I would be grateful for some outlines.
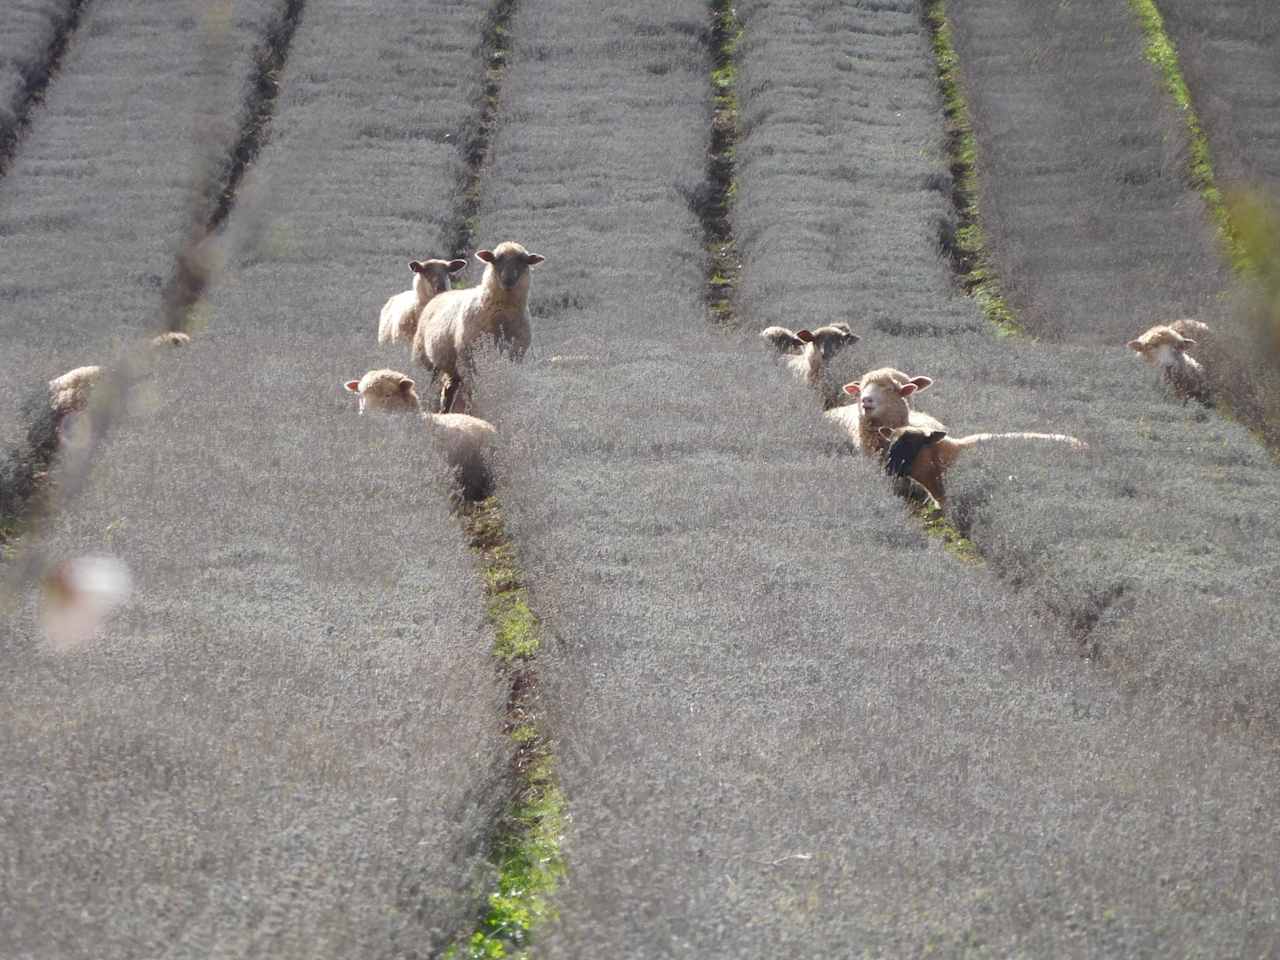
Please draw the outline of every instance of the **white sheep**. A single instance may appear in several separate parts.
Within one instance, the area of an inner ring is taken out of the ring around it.
[[[389,298],[381,309],[379,322],[378,343],[412,342],[417,329],[418,319],[423,308],[434,296],[451,289],[451,278],[466,267],[466,261],[461,259],[449,260],[429,259],[424,261],[412,260],[408,265],[414,276],[412,288]]]
[[[887,443],[878,431],[882,427],[895,428],[913,426],[928,430],[945,430],[944,426],[931,416],[910,408],[909,397],[932,386],[933,380],[926,376],[911,377],[895,368],[880,368],[866,373],[858,380],[845,385],[844,393],[859,399],[857,404],[835,407],[823,415],[838,424],[848,433],[853,444],[869,456],[881,453]]]
[[[473,288],[445,292],[434,297],[422,310],[413,343],[413,359],[441,379],[440,411],[446,413],[465,408],[466,400],[458,395],[463,383],[463,371],[468,366],[472,344],[485,335],[492,336],[499,349],[518,360],[523,357],[531,341],[531,327],[527,304],[530,281],[530,268],[544,261],[544,257],[529,252],[519,243],[507,241],[490,250],[478,250],[474,255],[486,265],[480,284]]]
[[[359,397],[359,412],[420,414],[434,440],[438,445],[467,499],[473,500],[482,499],[493,488],[487,457],[497,432],[488,421],[464,414],[435,414],[422,412],[414,381],[400,372],[388,369],[368,371],[361,379],[344,382],[345,390]]]
[[[1185,335],[1184,330],[1195,329],[1199,332],[1208,331],[1208,326],[1196,321],[1178,321],[1174,324],[1153,326],[1136,339],[1129,341],[1126,345],[1138,354],[1144,361],[1160,370],[1162,378],[1169,384],[1179,399],[1209,400],[1209,385],[1205,369],[1185,351],[1197,341]]]

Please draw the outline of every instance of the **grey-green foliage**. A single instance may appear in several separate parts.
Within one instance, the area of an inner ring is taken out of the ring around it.
[[[4,625],[0,813],[0,954],[26,957],[247,956],[397,956],[424,953],[453,933],[474,908],[488,830],[503,793],[499,780],[507,750],[496,726],[503,696],[488,660],[483,600],[445,497],[421,484],[441,468],[414,423],[360,419],[330,384],[332,339],[296,337],[287,360],[262,362],[279,348],[275,337],[213,337],[172,360],[133,396],[134,415],[115,432],[84,494],[32,545],[53,561],[88,553],[110,553],[130,565],[136,596],[95,642],[61,656],[45,652],[28,595]]]
[[[500,734],[505,692],[494,671],[481,584],[449,506],[442,466],[415,419],[360,417],[341,384],[373,366],[408,366],[407,354],[376,346],[377,308],[405,282],[407,260],[433,250],[450,212],[457,154],[451,138],[467,115],[482,69],[473,52],[484,3],[461,3],[431,12],[407,0],[393,4],[309,4],[292,46],[269,145],[227,229],[229,274],[208,293],[207,326],[187,349],[155,356],[155,376],[139,385],[82,498],[66,506],[47,535],[25,543],[52,558],[104,550],[128,562],[137,583],[135,598],[99,641],[59,658],[39,648],[30,597],[0,628],[6,665],[0,702],[0,850],[0,955],[35,957],[427,957],[471,923],[483,906],[491,830],[509,791],[510,742]],[[107,302],[102,322],[128,322]]]
[[[477,379],[479,402],[507,437],[500,496],[550,642],[539,669],[571,818],[560,922],[540,950],[547,957],[950,955],[1135,954],[1187,947],[1266,952],[1275,927],[1246,905],[1275,897],[1272,758],[1159,697],[1138,697],[1079,662],[1056,620],[1043,621],[989,573],[957,564],[907,516],[873,463],[849,458],[821,425],[813,396],[778,372],[751,335],[769,322],[847,319],[868,338],[850,353],[919,365],[964,341],[991,347],[970,304],[948,301],[945,266],[934,262],[929,227],[946,206],[930,194],[931,164],[917,159],[939,133],[926,41],[912,4],[742,3],[744,124],[736,225],[744,261],[741,335],[716,333],[705,320],[697,222],[684,205],[704,161],[708,61],[694,44],[704,4],[608,5],[583,19],[578,3],[550,1],[521,10],[480,237],[521,239],[549,257],[534,275],[534,352],[522,366],[488,362]],[[1042,455],[1023,463],[1030,477],[1086,478],[1107,461]],[[1023,415],[1012,386],[999,394],[994,427]],[[821,90],[813,69],[843,63],[854,76]],[[1066,528],[1068,511],[1054,503],[1038,522]],[[891,339],[879,326],[952,333]],[[752,112],[752,98],[780,91],[773,106]],[[571,365],[544,362],[564,353],[594,357]],[[1004,354],[971,361],[1002,370]],[[1086,389],[1062,401],[1085,405]]]
[[[76,5],[76,0],[12,0],[5,8],[5,28],[0,41],[0,169],[5,164],[5,155],[12,145],[32,93],[47,81],[50,67],[48,57],[51,45],[65,28],[71,12]]]
[[[194,6],[162,0],[88,3],[75,37],[0,188],[0,258],[6,266],[0,279],[0,338],[4,343],[0,373],[11,386],[0,394],[0,439],[11,442],[23,432],[14,398],[32,382],[49,379],[80,365],[108,362],[121,340],[139,337],[158,323],[160,296],[193,213],[194,192],[210,157],[231,148],[255,45],[282,0],[239,0]]]
[[[1003,0],[948,5],[963,85],[977,135],[979,190],[984,226],[1006,292],[1027,332],[1055,340],[1118,349],[1151,325],[1190,315],[1215,324],[1224,310],[1214,299],[1227,280],[1228,270],[1214,246],[1214,228],[1190,180],[1185,123],[1153,66],[1144,59],[1144,34],[1127,2],[1081,0],[1068,4],[1027,4]]]
[[[1280,194],[1280,58],[1276,52],[1280,39],[1280,8],[1268,0],[1223,0],[1209,5],[1193,0],[1157,0],[1165,27],[1177,50],[1180,66],[1202,125],[1210,141],[1217,179],[1225,187],[1252,185],[1274,195]]]

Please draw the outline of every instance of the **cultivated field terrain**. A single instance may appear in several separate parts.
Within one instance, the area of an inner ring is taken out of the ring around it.
[[[1249,342],[1237,276],[1192,171],[1190,135],[1127,0],[933,2],[468,0],[70,0],[20,3],[0,47],[0,362],[0,532],[0,957],[290,957],[1272,956],[1280,951],[1279,715],[1280,511],[1268,364],[1253,350],[1239,391],[1211,407],[1178,401],[1123,345],[1154,322],[1197,315],[1221,334],[1207,356],[1220,385]],[[360,416],[340,384],[383,365],[430,383],[403,346],[376,344],[378,308],[410,283],[409,259],[466,256],[509,239],[547,257],[532,273],[533,349],[522,364],[479,351],[474,411],[499,428],[494,501],[542,643],[498,663],[511,629],[494,607],[495,569],[469,549],[477,514],[457,507],[422,425]],[[916,402],[953,432],[1052,430],[1084,438],[1088,451],[1009,443],[977,451],[950,473],[945,519],[910,508],[759,342],[760,328],[847,322],[863,339],[834,360],[841,381],[885,365],[936,381]],[[1280,35],[1258,0],[1159,1],[1223,185],[1276,194]],[[92,640],[59,648],[42,635],[40,571],[81,554],[111,554],[130,566],[134,594]],[[117,368],[95,402],[91,442],[63,452],[34,497],[16,484],[45,380],[87,362]],[[955,237],[972,234],[976,208],[988,270],[1022,332],[999,331],[955,274]],[[540,823],[529,813],[531,736],[555,773],[554,852],[518,876],[511,864]],[[972,151],[938,72],[949,55],[972,123]],[[163,328],[192,333],[189,347],[154,353],[140,345]]]

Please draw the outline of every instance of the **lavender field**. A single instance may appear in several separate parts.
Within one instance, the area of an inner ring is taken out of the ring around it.
[[[8,958],[257,957],[1268,957],[1280,952],[1280,667],[1280,492],[1272,386],[1280,378],[1242,306],[1257,292],[1233,265],[1192,160],[1197,150],[1130,0],[933,0],[592,3],[575,0],[29,0],[6,12],[0,54],[0,732],[0,956]],[[383,301],[410,286],[409,259],[466,257],[460,287],[484,284],[477,252],[507,239],[547,258],[531,271],[532,348],[520,364],[477,342],[468,411],[496,426],[493,499],[465,506],[428,431],[413,419],[360,415],[342,383],[382,366],[404,371],[428,399],[433,373],[376,336]],[[913,404],[962,434],[1031,430],[1075,435],[1088,449],[1008,441],[975,448],[949,472],[944,510],[909,505],[757,335],[767,325],[811,328],[843,322],[862,338],[832,359],[833,383],[888,365],[935,381]],[[1155,0],[1222,188],[1276,198],[1277,26],[1255,0]],[[1216,403],[1184,402],[1124,345],[1148,326],[1187,315],[1212,325],[1195,354],[1208,366]],[[50,605],[81,602],[57,577],[63,560],[106,555],[127,566],[133,588],[118,610],[69,641],[50,632]],[[75,431],[55,432],[44,383],[87,363],[106,368]],[[995,281],[1016,334],[993,324],[985,277]],[[189,345],[157,351],[147,339],[167,329],[190,334]]]

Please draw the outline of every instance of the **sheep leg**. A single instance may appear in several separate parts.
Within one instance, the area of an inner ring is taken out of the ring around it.
[[[463,378],[445,374],[441,395],[441,413],[449,413],[454,402]]]

